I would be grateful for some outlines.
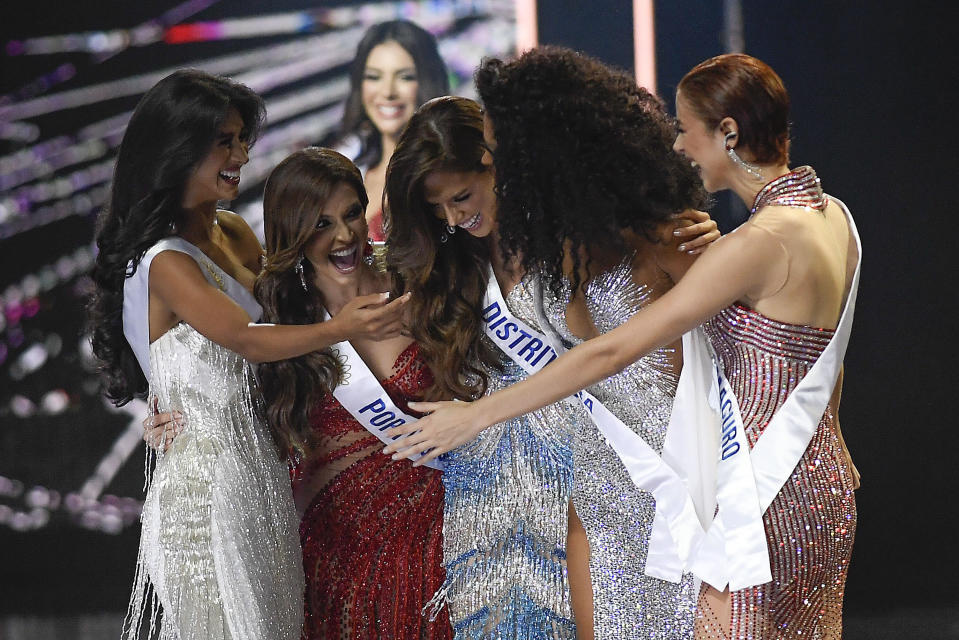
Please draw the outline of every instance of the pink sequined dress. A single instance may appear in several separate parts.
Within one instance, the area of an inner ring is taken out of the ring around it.
[[[333,397],[327,397],[310,416],[317,449],[293,469],[294,491],[301,490],[307,485],[318,491],[303,516],[300,528],[306,583],[304,638],[319,640],[391,638],[397,640],[444,640],[452,638],[452,629],[445,609],[432,623],[421,611],[444,581],[442,538],[443,488],[440,472],[427,467],[414,468],[408,460],[396,461],[381,453],[383,444],[362,427]],[[416,399],[432,384],[432,374],[419,356],[415,342],[398,357],[392,375],[381,384],[397,406],[408,412],[407,402]]]
[[[730,593],[730,634],[724,634],[718,619],[701,596],[697,622],[697,638],[774,639],[841,639],[843,596],[856,527],[857,514],[852,475],[839,440],[834,414],[827,409],[798,464],[763,516],[771,564],[772,582]],[[736,303],[705,323],[704,328],[739,403],[750,448],[754,446],[773,416],[812,367],[834,334],[832,330],[789,324],[773,320],[745,306]],[[820,203],[781,199],[773,204],[792,206],[807,204],[809,208],[825,207],[825,200],[818,189]]]

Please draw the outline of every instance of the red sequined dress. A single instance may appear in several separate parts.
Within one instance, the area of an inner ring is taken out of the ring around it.
[[[697,624],[696,638],[785,639],[841,639],[843,596],[856,527],[857,514],[852,474],[839,440],[834,414],[827,409],[800,461],[763,516],[771,564],[772,582],[730,593],[730,634],[723,633],[718,618],[701,596]],[[710,320],[703,326],[738,400],[749,444],[752,448],[772,418],[824,350],[835,331],[775,321],[741,304],[734,304]],[[795,192],[768,204],[824,209],[827,203],[815,178],[819,200],[805,199]]]
[[[414,468],[409,461],[395,461],[381,452],[384,445],[361,426],[333,397],[327,397],[311,415],[316,452],[293,469],[294,491],[317,491],[302,519],[300,529],[306,583],[304,638],[319,640],[388,638],[398,640],[443,640],[453,637],[447,614],[431,622],[420,611],[444,581],[442,538],[443,487],[440,472],[427,467]],[[393,374],[381,384],[396,405],[408,412],[407,402],[416,399],[432,384],[432,374],[420,357],[415,342],[397,358]]]

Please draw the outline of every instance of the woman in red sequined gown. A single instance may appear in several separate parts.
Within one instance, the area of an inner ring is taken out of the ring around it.
[[[735,231],[711,245],[674,288],[616,329],[572,349],[537,374],[520,383],[472,403],[423,403],[416,408],[435,412],[417,423],[418,433],[407,440],[409,454],[430,450],[424,461],[470,439],[487,425],[533,410],[601,380],[702,323],[740,407],[750,460],[754,461],[754,445],[821,355],[840,325],[840,315],[855,292],[859,249],[854,227],[842,204],[824,195],[812,168],[788,169],[788,97],[780,79],[765,63],[739,53],[706,60],[681,81],[676,98],[679,130],[674,149],[693,161],[709,191],[730,189],[752,208],[752,216]],[[771,581],[730,592],[703,584],[696,627],[697,638],[840,638],[842,600],[856,526],[855,490],[859,478],[843,442],[837,415],[842,378],[840,373],[833,389],[831,377],[819,375],[823,415],[807,421],[812,438],[784,444],[799,445],[794,458],[778,460],[783,479],[762,517]],[[500,205],[500,215],[522,208]],[[536,248],[522,246],[525,255]]]
[[[439,471],[383,456],[381,442],[369,432],[331,395],[333,390],[349,373],[335,353],[329,349],[298,358],[267,365],[259,370],[268,421],[296,460],[292,472],[295,499],[302,518],[300,529],[306,579],[304,638],[327,640],[342,638],[444,639],[453,637],[448,617],[442,616],[431,622],[420,613],[445,578],[442,566],[442,524],[443,490]],[[267,181],[264,199],[266,263],[255,288],[264,311],[264,322],[302,323],[322,318],[324,307],[333,317],[360,297],[389,290],[387,275],[373,267],[364,212],[368,201],[359,172],[349,160],[332,150],[312,148],[295,153],[279,164]],[[349,341],[401,410],[432,384],[432,376],[411,339],[402,336],[380,341],[354,339]]]

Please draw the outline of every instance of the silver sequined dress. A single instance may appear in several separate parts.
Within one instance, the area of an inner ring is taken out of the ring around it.
[[[150,617],[151,633],[165,640],[292,640],[299,638],[303,613],[303,578],[297,518],[292,499],[289,475],[266,426],[255,416],[251,393],[250,366],[241,356],[211,341],[182,321],[149,345],[150,393],[164,409],[182,411],[189,423],[165,453],[158,454],[142,512],[142,531],[136,580],[124,638],[137,639],[141,617]],[[210,282],[236,299],[250,314],[260,315],[251,294],[191,245],[179,239],[166,239],[162,247],[187,253],[196,259]],[[124,323],[141,321],[135,310],[125,309]],[[148,252],[149,260],[159,251]]]
[[[692,576],[687,574],[679,585],[644,575],[644,571],[655,508],[653,495],[636,487],[621,461],[592,421],[579,423],[574,440],[574,474],[573,503],[587,533],[590,549],[590,573],[593,589],[594,625],[596,639],[681,639],[693,636],[696,593]],[[656,451],[661,452],[671,412],[679,373],[670,360],[671,349],[658,349],[621,372],[587,389]],[[595,278],[587,285],[586,300],[590,315],[600,333],[610,332],[651,301],[651,288],[633,283],[629,260]],[[567,285],[558,297],[543,285],[541,313],[553,335],[569,348],[583,342],[568,329],[564,315],[570,297]]]
[[[484,431],[476,440],[445,455],[443,479],[445,490],[444,519],[444,556],[448,579],[433,601],[436,606],[448,603],[456,638],[528,640],[574,639],[575,633],[569,599],[565,547],[572,476],[572,433],[586,417],[584,411],[571,402],[561,402],[514,420],[497,424]],[[505,301],[513,314],[537,329],[530,283],[525,279],[510,292]],[[503,371],[489,371],[489,392],[497,391],[527,377],[520,367],[503,356]]]

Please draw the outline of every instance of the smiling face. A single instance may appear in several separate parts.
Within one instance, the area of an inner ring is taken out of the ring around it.
[[[189,179],[184,192],[183,204],[184,208],[191,209],[206,203],[233,200],[238,194],[238,188],[240,181],[240,167],[248,162],[248,134],[241,116],[235,108],[230,108],[216,135],[213,145],[207,156],[198,165]]]
[[[368,55],[362,81],[362,103],[367,116],[379,132],[390,137],[397,137],[411,117],[417,106],[417,94],[419,85],[415,63],[411,55],[396,41],[387,41],[373,48]]]
[[[725,150],[724,136],[720,129],[710,130],[678,91],[676,102],[676,108],[678,124],[678,133],[672,149],[689,159],[698,172],[707,191],[714,192],[729,188],[728,173],[732,165]]]
[[[495,216],[496,210],[492,176],[490,170],[458,172],[454,171],[435,171],[427,175],[424,181],[424,195],[428,204],[434,207],[434,214],[450,226],[462,228],[475,237],[487,237],[495,228]]]
[[[688,158],[698,171],[707,191],[714,192],[729,188],[728,173],[732,165],[725,150],[724,136],[720,129],[710,130],[704,121],[700,118],[683,97],[681,93],[677,93],[676,108],[679,130],[672,149]]]
[[[330,286],[347,286],[358,282],[363,253],[366,246],[367,228],[364,208],[354,188],[348,184],[340,182],[335,186],[320,213],[315,231],[303,248],[303,254],[312,264],[316,273],[316,285],[321,291]]]

